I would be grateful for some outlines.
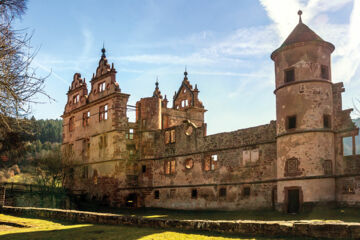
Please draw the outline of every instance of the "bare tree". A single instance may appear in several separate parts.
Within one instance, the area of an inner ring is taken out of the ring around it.
[[[35,69],[30,66],[36,53],[32,49],[30,45],[31,35],[22,30],[13,30],[12,25],[14,18],[20,17],[26,11],[26,0],[0,0],[0,12],[1,16],[0,27],[0,126],[7,131],[12,131],[14,127],[20,128],[24,124],[25,118],[30,111],[30,104],[37,102],[35,98],[37,94],[47,95],[44,91],[44,84],[45,78],[36,76]]]

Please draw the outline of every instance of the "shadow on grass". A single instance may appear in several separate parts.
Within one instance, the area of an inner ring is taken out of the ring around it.
[[[134,240],[138,239],[147,240],[154,239],[158,240],[181,239],[213,240],[240,239],[252,239],[256,240],[275,239],[291,239],[283,237],[272,238],[243,236],[224,234],[220,234],[208,232],[188,231],[180,231],[172,229],[162,229],[144,228],[124,226],[94,225],[87,226],[82,226],[69,229],[65,229],[45,231],[44,230],[31,232],[11,233],[0,236],[2,240],[24,240],[22,239],[31,240],[43,240],[47,239],[56,240],[67,239],[78,240],[76,239],[97,240],[103,239],[110,240]],[[300,239],[311,239],[309,238],[297,238]]]

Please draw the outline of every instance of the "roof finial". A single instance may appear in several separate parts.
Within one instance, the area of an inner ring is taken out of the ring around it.
[[[156,77],[156,81],[155,86],[156,84],[156,89],[158,89],[159,84],[158,80],[158,76]]]
[[[299,19],[299,23],[302,23],[301,14],[302,16],[302,11],[300,10],[298,11]]]
[[[106,57],[105,53],[106,51],[104,45],[104,41],[103,43],[103,48],[101,49],[102,55],[102,57],[106,58],[104,57]]]
[[[188,76],[187,70],[187,66],[185,66],[184,79],[187,79],[187,74]]]

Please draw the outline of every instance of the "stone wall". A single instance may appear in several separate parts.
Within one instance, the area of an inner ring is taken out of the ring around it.
[[[360,223],[350,223],[322,221],[311,222],[303,221],[250,221],[244,220],[230,221],[220,220],[222,221],[208,220],[184,220],[160,219],[155,219],[104,213],[98,213],[68,210],[32,208],[24,208],[3,206],[0,210],[1,213],[22,216],[29,216],[54,219],[82,223],[124,225],[146,227],[179,229],[182,230],[189,230],[206,231],[224,233],[230,233],[239,235],[277,237],[304,237],[338,239],[338,238],[353,239],[360,239]]]

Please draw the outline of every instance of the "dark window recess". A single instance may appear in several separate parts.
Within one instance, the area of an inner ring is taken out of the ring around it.
[[[192,189],[191,193],[191,197],[194,199],[198,198],[197,197],[197,192],[198,194],[197,189]]]
[[[154,197],[155,199],[159,199],[160,195],[159,190],[155,190],[157,191],[154,191]]]
[[[250,196],[250,187],[244,187],[243,190],[243,196],[246,197]]]
[[[291,116],[287,118],[287,129],[295,129],[296,127],[296,116]]]
[[[288,69],[290,70],[285,70],[285,83],[287,83],[295,81],[295,73],[294,69]]]
[[[226,197],[226,188],[220,188],[219,193],[219,197]]]
[[[325,79],[329,79],[329,73],[328,66],[322,65],[321,68],[321,78]]]
[[[145,173],[146,171],[146,165],[142,165],[142,173]]]
[[[324,115],[323,118],[323,122],[324,128],[331,128],[331,119],[330,115]]]

